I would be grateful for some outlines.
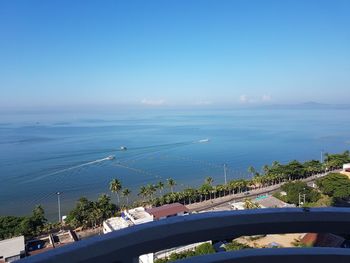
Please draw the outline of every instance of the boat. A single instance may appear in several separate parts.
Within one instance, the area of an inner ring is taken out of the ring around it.
[[[125,151],[127,150],[127,147],[123,146],[122,147],[121,145],[120,150]]]
[[[107,157],[107,160],[111,160],[115,159],[115,156],[111,155]]]
[[[199,140],[198,142],[200,143],[204,143],[209,142],[209,139],[207,138],[205,139]]]

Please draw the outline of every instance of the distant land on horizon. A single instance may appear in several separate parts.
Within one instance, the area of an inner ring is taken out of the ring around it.
[[[57,107],[59,106],[51,107],[36,107],[28,109],[0,109],[0,112],[12,114],[21,114],[50,113],[59,113],[78,112],[87,113],[91,112],[96,113],[102,113],[106,111],[112,112],[140,110],[145,111],[185,111],[192,111],[215,110],[213,111],[222,110],[272,110],[350,110],[350,104],[331,104],[315,102],[310,101],[310,102],[287,104],[242,104],[222,105],[214,104],[209,106],[199,107],[194,107],[187,105],[178,106],[172,105],[153,106],[145,107],[140,107],[140,105],[120,105],[116,104],[114,105],[94,105],[88,108],[86,104],[83,107],[75,106]]]
[[[298,110],[307,109],[313,110],[330,109],[350,109],[350,104],[330,104],[314,102],[304,102],[306,103],[290,104],[278,104],[262,105],[255,108],[260,109],[294,109]]]

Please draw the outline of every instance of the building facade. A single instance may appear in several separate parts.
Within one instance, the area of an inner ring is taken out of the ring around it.
[[[18,237],[12,238],[0,241],[0,262],[12,262],[18,260],[23,257],[25,256],[25,243],[24,236],[20,236]]]

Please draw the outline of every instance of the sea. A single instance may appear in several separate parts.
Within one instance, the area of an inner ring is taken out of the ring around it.
[[[264,164],[270,164],[275,160],[284,163],[294,160],[304,161],[312,159],[321,160],[323,152],[336,153],[350,149],[350,110],[305,110],[239,109],[235,110],[189,110],[185,111],[169,110],[129,111],[98,113],[0,113],[0,216],[11,215],[20,216],[29,215],[36,204],[42,205],[49,220],[58,220],[58,191],[63,216],[74,207],[77,200],[83,196],[95,201],[103,193],[110,195],[115,203],[117,197],[109,191],[109,182],[115,178],[120,180],[123,187],[131,190],[130,200],[137,200],[140,187],[173,178],[177,183],[175,190],[200,186],[206,177],[212,177],[215,184],[224,184],[224,164],[227,164],[227,180],[242,178],[250,178],[247,168],[253,165],[259,172]],[[113,160],[107,159],[113,155]],[[120,202],[125,202],[123,197]]]

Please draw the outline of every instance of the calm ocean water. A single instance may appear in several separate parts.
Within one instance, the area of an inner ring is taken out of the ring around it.
[[[205,177],[212,176],[215,183],[224,183],[222,164],[227,163],[229,168],[228,179],[249,177],[246,171],[248,166],[252,165],[259,169],[265,164],[270,164],[275,160],[286,162],[295,159],[299,160],[320,159],[321,151],[332,152],[340,152],[350,148],[350,110],[236,110],[232,111],[201,111],[189,112],[170,111],[83,115],[61,114],[0,115],[0,215],[24,215],[30,213],[35,204],[43,204],[49,219],[55,219],[57,215],[57,191],[63,192],[61,198],[63,214],[73,207],[75,200],[82,196],[95,199],[100,193],[109,193],[108,185],[111,178],[119,178],[124,186],[130,188],[135,198],[140,186],[173,177],[177,181],[177,189],[189,186],[199,186]],[[112,161],[103,161],[85,165],[84,164],[107,157],[114,154],[117,158]],[[209,138],[210,143],[198,143],[198,140]],[[122,145],[127,147],[128,151],[119,151]]]

